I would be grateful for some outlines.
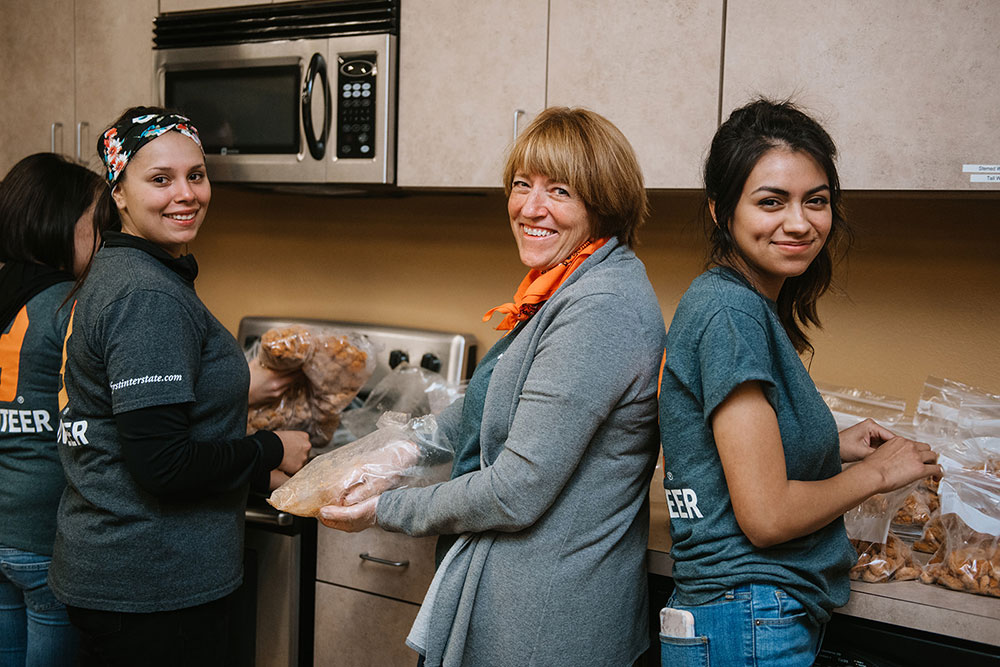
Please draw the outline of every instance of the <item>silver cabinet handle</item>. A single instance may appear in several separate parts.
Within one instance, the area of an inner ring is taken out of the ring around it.
[[[56,130],[58,129],[60,132],[60,139],[62,139],[62,132],[63,124],[60,122],[56,122],[51,124],[50,129],[50,152],[56,153],[55,140]],[[60,142],[60,153],[62,150],[62,142]]]
[[[519,117],[525,113],[525,111],[521,109],[515,109],[513,115],[513,138],[516,142],[519,130],[518,125]]]
[[[83,162],[82,149],[82,138],[83,130],[85,127],[89,128],[89,123],[85,121],[77,122],[76,141],[76,158],[78,162]]]
[[[358,556],[363,560],[391,566],[394,567],[404,567],[408,566],[409,562],[408,560],[398,561],[394,561],[371,556],[367,553],[362,553]]]

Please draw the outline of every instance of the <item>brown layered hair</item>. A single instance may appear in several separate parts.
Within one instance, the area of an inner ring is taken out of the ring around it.
[[[632,147],[622,132],[603,116],[582,108],[550,107],[541,112],[517,138],[507,159],[504,171],[505,195],[510,196],[515,173],[538,174],[565,183],[582,199],[590,218],[592,238],[617,237],[625,246],[634,247],[637,240],[637,229],[648,218],[648,203],[642,173]]]

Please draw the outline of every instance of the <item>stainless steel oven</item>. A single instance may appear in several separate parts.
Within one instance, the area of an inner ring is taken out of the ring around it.
[[[227,9],[168,13],[156,18],[154,36],[153,93],[157,103],[188,115],[200,131],[212,181],[258,184],[308,184],[314,186],[341,184],[385,185],[394,183],[398,0],[353,0],[349,2],[282,3]]]
[[[248,500],[246,523],[245,585],[240,593],[242,614],[239,631],[238,664],[262,667],[347,665],[351,667],[404,665],[412,667],[416,659],[402,642],[433,572],[434,538],[416,539],[372,529],[353,536],[328,529],[314,521],[279,512],[257,496]],[[375,371],[360,393],[358,403],[394,367],[404,361],[438,372],[455,384],[469,378],[476,364],[477,346],[472,335],[402,327],[316,319],[261,317],[243,317],[236,337],[246,349],[268,330],[297,323],[319,325],[366,335],[377,350]],[[333,441],[344,442],[351,438],[340,430]]]

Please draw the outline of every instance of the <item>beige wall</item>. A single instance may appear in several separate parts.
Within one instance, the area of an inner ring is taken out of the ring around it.
[[[208,307],[234,333],[242,316],[252,314],[325,318],[461,331],[474,334],[485,349],[498,335],[479,319],[486,309],[509,300],[525,269],[519,264],[507,221],[503,194],[419,194],[390,198],[330,198],[258,193],[217,185],[207,223],[192,249],[202,266],[197,289]],[[826,328],[813,337],[817,352],[810,367],[815,380],[906,398],[911,413],[927,375],[939,375],[1000,392],[1000,199],[995,196],[868,195],[855,193],[848,197],[851,219],[858,231],[855,249],[839,272],[840,293],[826,295],[819,308]],[[682,292],[703,265],[703,244],[695,194],[657,192],[652,195],[653,218],[641,235],[640,257],[645,261],[668,322]]]

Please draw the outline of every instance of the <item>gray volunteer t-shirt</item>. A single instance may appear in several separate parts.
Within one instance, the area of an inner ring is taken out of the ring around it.
[[[847,538],[842,517],[812,534],[768,548],[757,548],[745,537],[736,520],[710,423],[711,414],[736,387],[746,381],[760,381],[777,416],[789,479],[809,481],[829,478],[841,472],[838,431],[833,419],[776,315],[774,303],[753,290],[740,275],[726,268],[713,268],[695,279],[678,305],[667,336],[666,357],[660,396],[660,428],[664,454],[665,490],[668,504],[678,604],[702,604],[739,585],[760,583],[778,586],[803,604],[813,621],[826,622],[833,608],[847,603],[849,592],[848,571],[857,558]]]
[[[63,342],[70,311],[69,304],[60,308],[72,285],[69,281],[51,286],[33,296],[0,335],[0,444],[0,545],[51,556],[56,527],[56,511],[66,482],[55,443],[59,419],[57,401]]]
[[[249,371],[238,343],[201,303],[191,284],[152,256],[136,248],[106,247],[98,253],[90,274],[78,296],[70,326],[65,377],[68,404],[62,407],[59,447],[68,485],[61,502],[50,584],[62,601],[85,608],[141,613],[189,607],[217,599],[236,589],[241,581],[245,489],[187,501],[164,500],[147,493],[134,480],[123,461],[114,414],[152,406],[191,403],[191,438],[195,441],[233,440],[245,436]]]

